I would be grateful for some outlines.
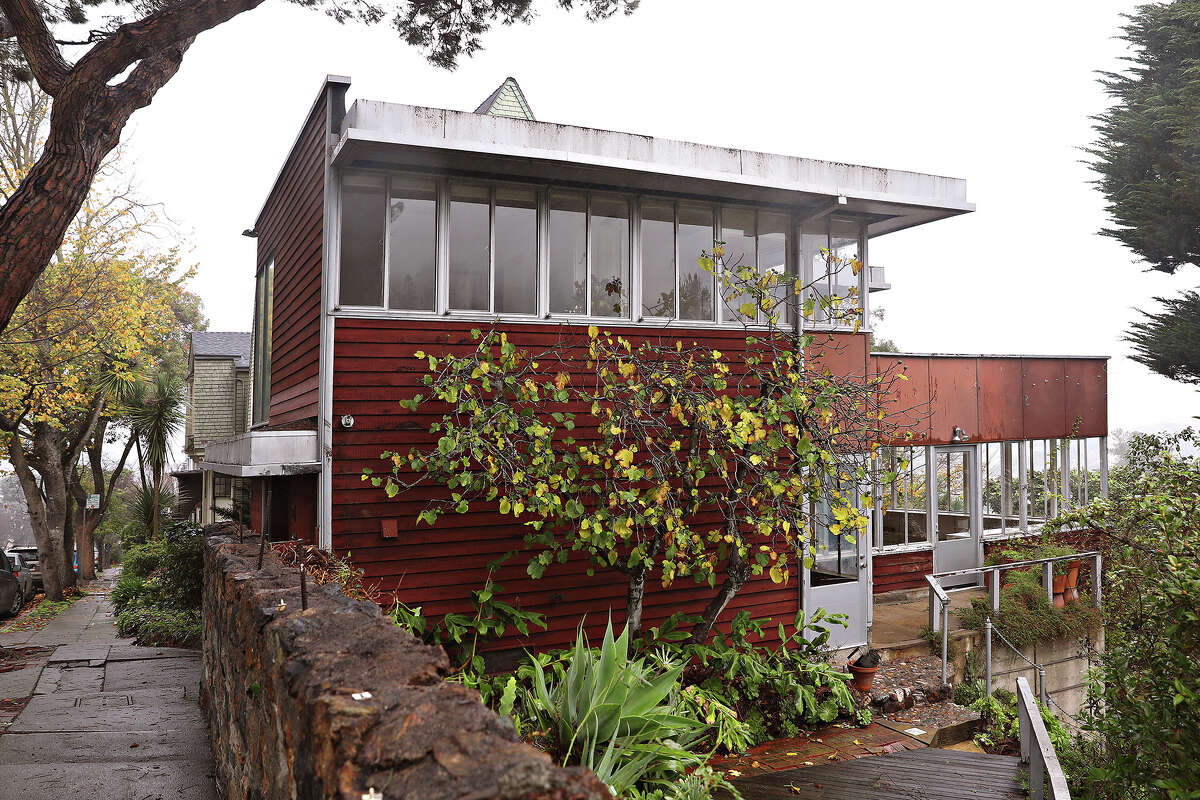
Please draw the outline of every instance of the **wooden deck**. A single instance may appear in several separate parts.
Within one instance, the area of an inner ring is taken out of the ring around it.
[[[1014,800],[1027,797],[1025,771],[1018,758],[930,748],[914,750],[804,768],[777,771],[733,780],[745,800],[899,800]]]

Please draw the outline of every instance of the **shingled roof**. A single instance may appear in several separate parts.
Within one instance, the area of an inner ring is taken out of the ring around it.
[[[234,358],[236,368],[249,368],[252,344],[252,334],[248,332],[221,332],[206,331],[191,333],[191,342],[193,358]]]
[[[506,78],[494,92],[476,109],[474,113],[536,121],[532,111],[525,97],[516,80],[511,76]]]

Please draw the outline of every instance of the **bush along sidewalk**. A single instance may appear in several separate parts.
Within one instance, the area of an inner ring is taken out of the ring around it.
[[[119,635],[134,638],[138,645],[193,647],[198,646],[202,632],[200,605],[202,592],[203,538],[200,525],[190,522],[180,522],[168,526],[161,536],[131,547],[125,554],[122,575],[111,593]]]

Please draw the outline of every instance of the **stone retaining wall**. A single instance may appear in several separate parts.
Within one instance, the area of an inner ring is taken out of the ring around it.
[[[257,538],[238,539],[216,534],[231,532],[225,524],[207,528],[204,573],[203,697],[220,784],[226,800],[271,800],[287,798],[441,798],[527,800],[609,800],[607,788],[587,770],[556,768],[547,755],[518,742],[512,724],[483,707],[476,692],[443,680],[450,666],[442,648],[426,646],[387,620],[375,604],[347,599],[336,586],[310,587],[308,611],[301,611],[298,571],[283,566],[268,552],[262,571],[257,570]],[[364,692],[371,696],[357,701],[352,695]]]

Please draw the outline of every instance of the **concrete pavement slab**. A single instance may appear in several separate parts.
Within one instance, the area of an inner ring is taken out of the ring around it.
[[[66,644],[56,647],[49,659],[50,664],[69,662],[85,662],[98,661],[102,664],[107,658],[110,646],[106,644]]]
[[[179,732],[139,731],[6,733],[0,737],[0,782],[9,764],[82,763],[96,762],[109,763],[155,761],[208,761],[210,749],[206,731],[201,729]]]
[[[195,687],[199,685],[202,675],[202,664],[198,653],[193,653],[192,658],[179,658],[145,661],[109,662],[105,668],[103,690],[107,692],[135,689],[162,689],[174,687]]]
[[[96,667],[87,666],[73,667],[61,667],[52,665],[45,668],[33,694],[76,693],[93,693],[103,691],[104,666]]]
[[[203,729],[205,723],[196,698],[197,691],[171,690],[136,690],[80,694],[35,695],[9,730],[13,732],[178,730]]]
[[[193,658],[201,656],[198,649],[162,647],[158,648],[143,647],[125,644],[116,644],[110,648],[107,659],[110,664],[117,661],[152,660],[174,658]]]
[[[22,668],[5,672],[0,672],[0,698],[22,698],[33,694],[34,688],[38,683],[42,670],[42,666],[27,666]]]
[[[3,766],[3,782],[6,787],[20,787],[20,796],[53,798],[64,797],[103,798],[107,800],[218,800],[210,766],[201,762],[122,763],[121,764],[93,763],[20,764]]]

